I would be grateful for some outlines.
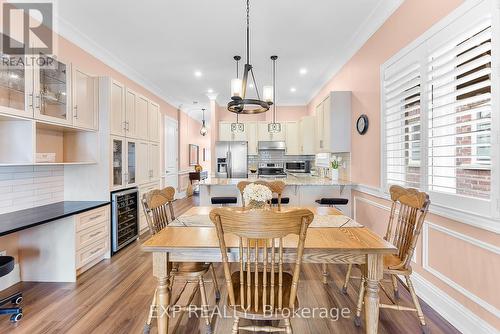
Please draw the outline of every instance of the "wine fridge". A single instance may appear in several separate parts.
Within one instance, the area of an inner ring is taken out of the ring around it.
[[[111,193],[112,210],[111,217],[111,235],[112,253],[115,253],[139,237],[139,228],[138,221],[139,213],[138,188],[131,188],[133,189],[122,190]]]

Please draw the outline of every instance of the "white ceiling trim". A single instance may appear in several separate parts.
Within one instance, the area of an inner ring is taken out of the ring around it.
[[[325,74],[312,91],[312,93],[307,104],[311,103],[315,96],[317,96],[321,90],[342,68],[356,53],[368,40],[399,7],[405,0],[380,0],[372,12],[367,18],[354,35],[350,42],[346,46],[342,53],[340,51],[341,57],[330,68],[325,71]]]
[[[57,21],[57,33],[96,58],[144,88],[162,99],[169,104],[185,113],[189,116],[189,113],[170,102],[173,99],[166,94],[162,89],[143,76],[138,72],[115,56],[108,50],[99,44],[95,42],[85,34],[80,31],[67,21],[56,15],[54,16]]]

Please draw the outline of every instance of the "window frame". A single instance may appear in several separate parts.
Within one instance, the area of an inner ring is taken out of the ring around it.
[[[500,125],[500,107],[500,60],[499,56],[500,50],[500,5],[497,0],[470,0],[462,5],[391,58],[380,67],[381,117],[381,190],[386,196],[390,186],[387,181],[387,165],[385,119],[386,114],[385,101],[385,76],[391,67],[403,66],[407,58],[415,60],[415,56],[420,62],[422,85],[421,95],[420,144],[420,188],[429,193],[432,204],[431,211],[449,213],[450,209],[456,211],[458,215],[483,217],[490,221],[497,229],[500,216],[500,188],[499,184],[500,164],[500,137],[499,133]],[[479,23],[487,15],[491,21],[492,38],[491,45],[492,49],[491,68],[491,145],[490,149],[491,157],[489,166],[483,163],[471,163],[471,168],[491,169],[490,200],[468,197],[458,194],[448,194],[439,192],[429,191],[428,138],[428,129],[429,123],[427,77],[428,55],[433,48],[431,43],[441,40],[446,41],[446,29],[461,23],[465,20],[472,23],[463,27],[462,31],[465,32]]]

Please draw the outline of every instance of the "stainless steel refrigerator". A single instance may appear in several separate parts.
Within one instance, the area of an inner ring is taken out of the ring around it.
[[[220,141],[216,143],[216,171],[215,176],[221,178],[248,178],[248,143],[245,141]]]

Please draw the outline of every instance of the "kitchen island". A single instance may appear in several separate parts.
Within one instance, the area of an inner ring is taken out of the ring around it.
[[[241,196],[237,186],[238,182],[245,181],[254,182],[258,180],[267,181],[279,180],[285,182],[286,187],[282,197],[288,197],[290,200],[289,206],[314,206],[318,205],[315,201],[321,198],[332,197],[337,197],[349,199],[348,205],[338,207],[346,216],[351,216],[351,190],[352,182],[345,180],[332,180],[328,178],[313,176],[306,174],[295,174],[289,174],[284,178],[260,178],[256,176],[250,176],[246,179],[224,178],[219,178],[211,177],[200,182],[200,206],[211,206],[211,197],[235,197],[239,200],[237,205],[241,205]]]

